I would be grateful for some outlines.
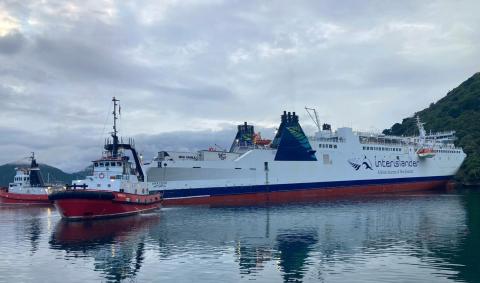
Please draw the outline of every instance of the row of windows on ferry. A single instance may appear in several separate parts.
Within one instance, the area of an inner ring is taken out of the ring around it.
[[[400,152],[401,150],[401,148],[397,148],[381,147],[375,147],[365,146],[364,145],[363,150],[367,150],[384,151],[393,151]],[[458,150],[432,150],[436,153],[460,153],[460,151]]]
[[[384,151],[392,151],[397,152],[401,151],[401,148],[397,148],[383,147],[375,147],[367,146],[363,146],[363,150],[367,150]]]
[[[460,150],[432,150],[436,153],[460,153]]]
[[[14,177],[14,181],[25,181],[29,180],[29,177]]]
[[[330,148],[336,149],[337,147],[337,145],[335,144],[331,145],[333,144],[319,144],[319,148],[328,148],[332,149]]]
[[[112,167],[119,166],[119,167],[123,165],[122,164],[121,162],[95,162],[94,165],[96,167],[110,167],[108,166]]]

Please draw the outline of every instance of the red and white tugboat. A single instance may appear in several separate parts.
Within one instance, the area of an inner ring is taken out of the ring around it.
[[[50,200],[54,201],[56,207],[64,218],[72,220],[78,220],[110,217],[125,216],[154,210],[160,208],[161,197],[160,193],[149,192],[143,171],[140,159],[135,149],[133,140],[129,139],[128,143],[124,143],[117,137],[117,109],[119,109],[118,101],[115,97],[112,99],[114,106],[113,114],[114,118],[112,140],[107,139],[105,146],[105,151],[102,158],[97,160],[93,161],[93,174],[85,179],[76,181],[63,192],[54,193],[49,196]],[[129,150],[133,156],[135,167],[124,152]]]
[[[56,188],[45,184],[41,174],[40,169],[37,163],[33,151],[32,154],[30,167],[19,167],[15,168],[16,174],[14,178],[14,182],[9,184],[8,188],[0,188],[0,202],[7,204],[44,205],[53,203],[48,199],[48,195],[56,189]]]

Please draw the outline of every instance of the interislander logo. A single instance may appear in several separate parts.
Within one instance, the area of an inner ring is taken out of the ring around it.
[[[366,169],[373,170],[371,161],[370,161],[365,155],[363,159],[359,158],[353,158],[348,160],[348,163],[357,171],[362,167]]]
[[[417,167],[419,166],[419,162],[415,160],[401,160],[399,156],[397,156],[396,159],[387,160],[383,159],[377,159],[375,156],[375,167],[380,168],[412,168]]]
[[[357,172],[361,168],[373,170],[373,167],[378,168],[396,168],[400,169],[409,168],[414,168],[419,166],[419,162],[415,160],[402,160],[397,155],[396,159],[377,159],[376,155],[373,163],[365,156],[362,158],[353,158],[348,160],[348,162]]]

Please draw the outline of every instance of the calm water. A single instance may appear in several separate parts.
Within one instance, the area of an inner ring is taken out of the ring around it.
[[[256,280],[264,282],[480,282],[480,190],[465,190],[446,193],[420,193],[390,196],[371,196],[367,198],[358,198],[252,207],[191,207],[165,208],[156,213],[128,218],[76,223],[62,221],[55,209],[46,207],[26,208],[0,206],[0,282],[85,282],[89,281],[164,282],[235,282]]]

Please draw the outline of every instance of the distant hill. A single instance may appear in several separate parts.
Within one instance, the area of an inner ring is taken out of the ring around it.
[[[82,171],[70,174],[63,171],[57,168],[44,164],[39,165],[43,178],[46,183],[48,179],[51,182],[66,184],[66,183],[71,184],[72,180],[78,179],[82,179],[86,176],[88,172],[88,168]],[[29,164],[5,164],[0,166],[0,186],[8,186],[9,183],[12,182],[15,175],[15,168],[21,166],[29,167]]]
[[[451,91],[443,98],[436,103],[432,103],[429,107],[414,114],[420,116],[421,120],[426,123],[425,127],[427,131],[435,131],[456,130],[458,139],[456,145],[461,146],[467,155],[467,158],[458,173],[456,179],[465,184],[480,184],[480,73],[477,73]],[[412,135],[417,133],[414,117],[403,119],[402,123],[396,123],[389,129],[383,131],[384,134],[402,135]]]

